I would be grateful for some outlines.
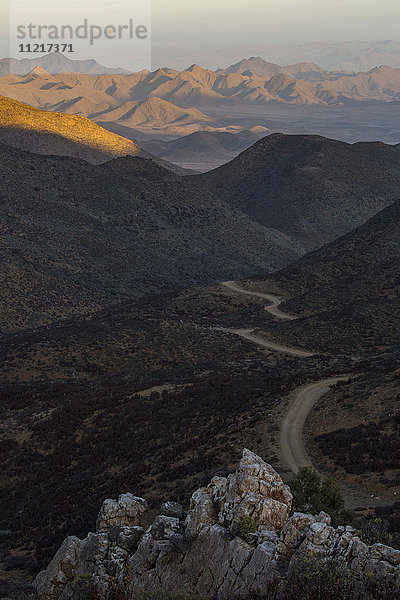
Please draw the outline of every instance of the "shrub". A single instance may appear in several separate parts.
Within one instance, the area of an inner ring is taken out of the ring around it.
[[[371,545],[378,543],[389,545],[393,542],[393,535],[389,531],[388,525],[380,518],[377,518],[372,521],[367,522],[361,529],[358,533],[361,540],[365,542],[366,544]]]
[[[344,502],[341,493],[340,487],[336,479],[332,477],[322,480],[316,470],[312,467],[302,467],[298,472],[292,481],[291,488],[293,495],[293,506],[295,510],[303,512],[310,512],[314,514],[324,511],[331,515],[333,518],[337,518],[344,507]]]
[[[248,535],[257,531],[258,525],[256,521],[253,517],[249,516],[244,516],[238,520],[236,529],[238,534],[239,535],[244,538]]]

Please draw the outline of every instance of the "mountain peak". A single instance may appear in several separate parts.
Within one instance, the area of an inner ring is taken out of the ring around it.
[[[46,77],[51,77],[51,74],[43,68],[37,65],[27,74],[30,75],[36,75],[41,77],[45,76]]]

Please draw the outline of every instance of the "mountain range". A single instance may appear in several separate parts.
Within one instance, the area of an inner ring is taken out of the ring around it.
[[[106,132],[90,121],[65,114],[48,113],[5,99],[0,104],[0,116],[5,112],[0,130],[0,138],[15,146],[36,147],[45,157],[1,145],[2,180],[1,185],[0,225],[6,233],[1,286],[3,290],[2,331],[23,329],[50,322],[60,316],[80,315],[132,297],[225,279],[235,279],[257,273],[275,270],[357,226],[397,198],[400,179],[400,147],[366,143],[351,145],[313,136],[271,135],[257,142],[226,165],[206,174],[182,177],[159,165],[137,145]],[[206,151],[219,143],[225,152],[237,152],[241,144],[251,144],[254,133],[195,135],[194,145]],[[172,142],[172,153],[190,151],[190,138]],[[133,155],[105,161],[115,154],[127,154],[129,149]],[[50,287],[53,291],[50,299],[46,292]],[[27,308],[21,312],[17,306],[22,304]]]
[[[195,64],[181,72],[166,68],[152,72],[144,71],[128,75],[92,75],[66,72],[53,75],[37,66],[26,75],[3,75],[0,79],[0,93],[5,96],[28,103],[37,108],[71,113],[90,118],[97,122],[116,122],[129,127],[152,128],[166,134],[176,131],[194,132],[196,128],[218,128],[239,125],[225,113],[236,106],[281,105],[331,107],[371,102],[388,103],[400,101],[400,70],[384,66],[362,73],[342,73],[326,71],[314,64],[300,63],[285,68],[266,62],[259,58],[251,58],[231,67],[224,71],[210,71]]]
[[[146,71],[129,74],[96,74],[78,61],[69,61],[65,66],[76,71],[52,74],[37,65],[27,74],[0,76],[0,94],[44,110],[88,118],[113,133],[135,142],[139,140],[164,142],[187,136],[200,131],[212,133],[236,133],[249,130],[259,136],[276,131],[291,133],[308,132],[350,141],[379,139],[391,143],[400,142],[400,131],[396,118],[400,96],[400,70],[384,66],[360,73],[327,71],[315,63],[297,63],[284,67],[265,61],[258,56],[237,62],[224,70],[211,71],[195,64],[181,72],[167,67],[152,72]],[[193,137],[187,142],[191,148],[187,157],[181,151],[174,159],[179,167],[190,166],[200,171],[214,168],[234,157],[231,151],[222,152],[222,136],[206,159],[199,145],[198,153],[193,146]],[[59,63],[64,64],[59,55],[49,55],[46,59],[53,71]],[[171,152],[160,144],[160,157]]]

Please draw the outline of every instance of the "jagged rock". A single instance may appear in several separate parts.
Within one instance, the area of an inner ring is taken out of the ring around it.
[[[361,591],[370,577],[400,588],[400,552],[379,543],[369,547],[359,539],[351,527],[332,528],[330,516],[322,512],[318,516],[296,513],[288,520],[292,497],[290,492],[276,472],[259,457],[246,449],[236,472],[227,478],[215,477],[208,486],[194,493],[185,520],[182,507],[172,502],[164,503],[160,514],[146,532],[137,524],[146,507],[145,501],[130,494],[104,503],[98,519],[98,534],[90,533],[84,541],[73,537],[67,538],[46,570],[38,575],[34,585],[43,600],[74,600],[79,577],[89,582],[99,598],[107,600],[116,585],[126,593],[129,600],[142,596],[142,591],[158,593],[160,589],[222,600],[238,600],[245,597],[264,594],[271,580],[288,578],[295,569],[302,569],[302,560],[334,561],[355,580]],[[243,517],[251,517],[257,530],[243,537],[235,534],[235,524]]]
[[[186,518],[185,525],[186,531],[188,538],[195,538],[201,531],[206,526],[215,524],[218,520],[218,516],[213,497],[214,488],[211,486],[207,488],[202,488],[198,490],[192,495],[190,503],[190,509]]]
[[[316,518],[316,522],[326,523],[326,524],[330,526],[332,521],[331,516],[326,513],[322,511],[321,511]]]
[[[165,503],[161,506],[160,515],[164,515],[168,517],[174,517],[179,519],[179,520],[183,518],[184,514],[184,512],[183,507],[179,504],[175,502],[170,501]]]
[[[281,478],[272,467],[264,462],[261,458],[245,448],[243,457],[235,474],[230,475],[227,480],[227,486],[221,509],[218,516],[220,525],[229,526],[245,517],[252,517],[258,525],[265,525],[279,531],[286,523],[290,513],[292,502],[292,495],[288,486],[284,484]]]
[[[306,537],[309,542],[317,546],[321,546],[327,543],[329,539],[334,533],[334,529],[329,526],[323,522],[316,522],[311,525]]]
[[[39,595],[44,598],[57,599],[61,596],[66,586],[74,577],[74,573],[78,558],[79,551],[82,543],[77,537],[69,536],[63,543],[46,570],[39,573],[35,580],[35,587]]]
[[[281,537],[277,544],[277,560],[287,560],[301,544],[306,537],[307,533],[310,528],[316,521],[315,517],[309,514],[295,513],[288,521],[282,531]]]
[[[172,534],[180,532],[180,523],[178,518],[159,515],[149,530],[149,534],[156,540],[168,540]]]
[[[148,506],[146,500],[134,496],[130,493],[121,495],[117,500],[107,500],[103,503],[97,521],[97,532],[108,532],[112,526],[140,526],[143,513],[147,510]]]
[[[129,554],[133,554],[137,549],[139,542],[142,537],[144,533],[144,529],[141,527],[135,526],[137,527],[121,527],[119,534],[116,540],[116,545],[128,552]]]

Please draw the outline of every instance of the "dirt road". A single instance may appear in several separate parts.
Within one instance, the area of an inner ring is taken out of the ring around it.
[[[305,447],[303,436],[303,429],[307,418],[317,401],[321,399],[330,389],[333,385],[350,378],[345,376],[339,376],[326,379],[301,387],[293,393],[293,400],[290,404],[289,409],[282,423],[280,431],[280,447],[283,460],[291,471],[296,472],[300,467],[308,466],[312,464]],[[287,354],[304,358],[314,356],[311,352],[272,342],[248,329],[227,329],[226,331],[233,333],[266,348]],[[274,303],[265,309],[278,318],[288,320],[293,320],[297,318],[278,310],[282,300],[274,296],[242,289],[236,282],[225,282],[224,286],[235,292],[267,300]]]
[[[235,334],[243,338],[253,342],[265,348],[281,353],[299,357],[304,358],[313,356],[313,353],[309,352],[309,351],[287,346],[271,341],[264,337],[256,334],[252,329],[224,329],[224,331]]]
[[[309,457],[306,450],[303,438],[303,429],[308,416],[317,401],[321,399],[330,389],[334,385],[341,381],[345,381],[350,378],[343,376],[322,380],[318,382],[301,387],[294,394],[294,398],[284,419],[280,431],[280,445],[283,458],[288,467],[295,473],[299,468],[313,465]]]
[[[229,281],[222,284],[229,289],[235,292],[267,300],[271,303],[270,305],[265,307],[265,310],[276,317],[283,320],[296,320],[297,317],[284,312],[279,309],[279,307],[283,301],[282,299],[273,295],[264,293],[247,290],[240,287],[237,283],[233,281]]]

